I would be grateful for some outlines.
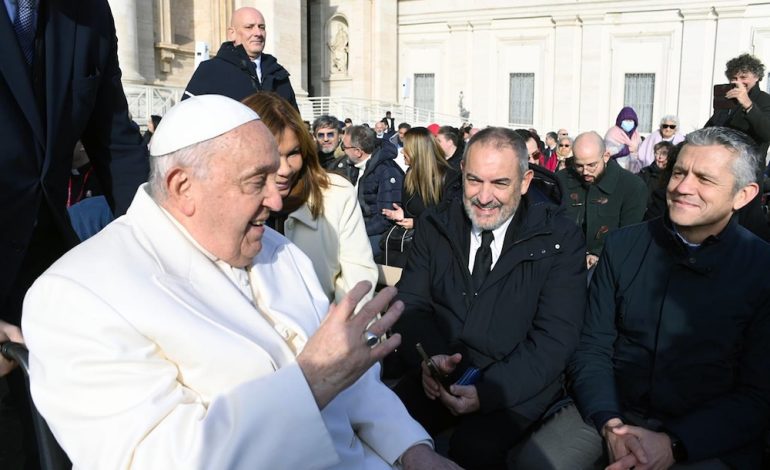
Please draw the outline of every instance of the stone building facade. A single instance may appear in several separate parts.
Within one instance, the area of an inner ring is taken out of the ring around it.
[[[194,69],[196,42],[208,43],[212,57],[225,37],[231,11],[244,5],[261,9],[267,21],[267,52],[275,55],[290,72],[298,98],[324,96],[390,103],[398,120],[399,106],[427,107],[444,116],[447,123],[459,124],[464,116],[476,125],[496,124],[535,127],[543,131],[565,126],[573,133],[590,129],[605,131],[625,103],[637,106],[645,126],[653,128],[663,114],[678,114],[685,132],[701,126],[709,116],[713,84],[724,83],[724,62],[742,52],[751,52],[770,65],[770,2],[680,0],[674,3],[662,0],[609,1],[605,0],[474,0],[158,0],[109,0],[115,14],[121,64],[126,83],[184,87]],[[759,85],[766,89],[770,80],[766,78]]]

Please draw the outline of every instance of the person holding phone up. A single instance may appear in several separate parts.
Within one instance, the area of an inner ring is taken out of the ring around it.
[[[749,54],[743,54],[728,61],[726,65],[725,75],[733,86],[725,93],[724,98],[732,102],[733,106],[726,106],[716,110],[704,127],[723,126],[742,131],[754,139],[759,147],[761,157],[765,157],[770,141],[770,95],[760,90],[758,84],[764,76],[765,67],[759,59]],[[764,158],[761,163],[764,167]]]
[[[770,140],[770,95],[760,90],[758,84],[765,75],[765,67],[759,59],[749,54],[743,54],[728,61],[726,65],[725,75],[733,86],[721,98],[717,89],[720,85],[715,86],[714,105],[714,113],[704,127],[722,126],[744,132],[755,141],[759,155],[757,172],[765,175],[766,157]],[[760,191],[756,198],[739,212],[739,220],[741,224],[765,240],[770,242],[770,228],[767,218],[762,210],[760,197],[763,192],[762,182],[764,178],[760,178]]]

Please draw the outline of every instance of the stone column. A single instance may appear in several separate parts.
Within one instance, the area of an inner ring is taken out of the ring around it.
[[[398,68],[398,6],[396,0],[380,0],[373,3],[372,33],[373,40],[372,55],[372,62],[374,66],[372,73],[372,94],[374,99],[392,102],[397,102],[400,94],[400,83],[397,72]]]
[[[577,126],[570,125],[567,129],[573,137],[584,130],[595,130],[602,135],[608,125],[600,124],[610,122],[608,116],[610,81],[611,72],[607,64],[610,58],[604,57],[610,54],[610,48],[607,43],[607,37],[605,33],[605,18],[603,14],[588,14],[579,16],[582,24],[582,43],[579,47],[581,56],[580,61],[580,93],[575,97],[578,101],[579,115]]]
[[[703,125],[711,114],[712,108],[712,80],[722,84],[726,82],[722,73],[715,77],[714,65],[715,47],[717,25],[716,18],[711,8],[680,9],[680,14],[682,18],[682,43],[681,56],[683,57],[678,94],[679,95],[678,108],[679,118],[685,132]],[[722,62],[718,67],[724,67]]]
[[[495,103],[500,97],[498,96],[493,75],[490,71],[496,69],[497,51],[490,47],[494,42],[491,29],[493,20],[481,18],[470,18],[469,23],[470,47],[473,52],[468,58],[467,68],[470,68],[470,90],[463,90],[466,97],[465,106],[470,108],[472,113],[472,123],[477,127],[482,127],[488,124],[503,122],[494,115]]]
[[[137,14],[137,7],[136,0],[110,0],[109,2],[113,15],[115,21],[116,33],[118,40],[118,55],[120,66],[122,73],[122,82],[144,83],[144,79],[140,72]]]
[[[471,25],[467,19],[446,22],[449,32],[448,49],[455,53],[455,59],[442,65],[442,71],[447,78],[448,90],[448,104],[447,109],[440,109],[440,111],[460,116],[462,111],[468,111],[472,113],[467,119],[471,119],[480,114],[480,110],[476,109],[474,114],[475,92],[471,86],[471,71],[469,67],[457,67],[460,62],[467,63],[473,55],[472,44],[473,29]],[[462,110],[460,106],[460,98],[462,92]],[[440,96],[438,102],[442,101]],[[458,68],[462,71],[458,73]]]
[[[547,65],[544,69],[553,71],[553,88],[552,93],[553,99],[551,108],[544,117],[544,122],[551,123],[550,129],[566,128],[571,134],[576,135],[578,127],[581,91],[580,85],[581,73],[581,58],[582,40],[581,21],[577,16],[573,15],[551,17],[554,25],[554,49],[552,57],[553,63]]]

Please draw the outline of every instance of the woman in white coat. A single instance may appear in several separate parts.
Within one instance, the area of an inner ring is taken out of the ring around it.
[[[339,302],[348,290],[361,280],[367,280],[376,286],[378,274],[369,243],[355,189],[346,179],[338,175],[326,173],[319,164],[316,145],[297,111],[286,101],[274,93],[260,92],[243,99],[243,103],[253,109],[272,133],[277,143],[280,157],[280,167],[276,176],[276,182],[283,201],[283,207],[280,212],[272,214],[268,223],[300,248],[311,260],[318,279],[330,301]],[[370,293],[363,301],[372,297]]]

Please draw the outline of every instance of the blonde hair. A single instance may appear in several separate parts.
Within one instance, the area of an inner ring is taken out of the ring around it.
[[[409,155],[411,161],[410,168],[405,177],[405,189],[412,194],[419,194],[426,206],[438,204],[441,200],[445,173],[450,169],[443,151],[426,127],[413,127],[404,134],[404,152]]]

